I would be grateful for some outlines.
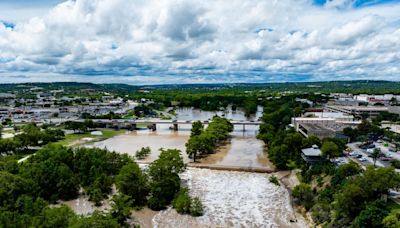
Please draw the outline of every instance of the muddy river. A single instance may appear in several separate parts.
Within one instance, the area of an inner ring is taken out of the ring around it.
[[[280,227],[308,227],[302,216],[297,216],[292,207],[289,193],[283,185],[277,186],[268,181],[269,174],[252,173],[214,170],[194,168],[188,168],[181,176],[185,184],[189,187],[191,195],[199,197],[205,206],[205,215],[195,218],[190,216],[177,214],[175,210],[169,209],[159,212],[152,211],[146,208],[139,211],[133,212],[133,218],[144,227]],[[190,125],[180,125],[177,132],[172,131],[168,125],[159,125],[156,132],[145,129],[127,133],[104,141],[93,143],[91,147],[105,148],[119,152],[134,155],[136,151],[143,147],[149,146],[153,152],[143,162],[150,162],[158,158],[160,148],[180,149],[186,162],[190,162],[185,152],[185,146],[190,134]],[[202,163],[226,166],[259,167],[273,167],[263,152],[264,143],[257,139],[258,126],[247,126],[244,132],[242,126],[237,126],[231,134],[231,140],[225,145],[220,147],[217,152],[201,160]],[[221,112],[216,113],[190,109],[180,109],[176,111],[178,120],[206,120],[217,114],[235,120],[246,120],[243,112],[239,110],[235,112],[231,111],[225,113]],[[81,198],[76,201],[66,202],[78,212],[80,207],[84,208],[80,212],[85,214],[96,208]],[[256,115],[247,120],[257,120],[263,114],[260,108]]]
[[[182,151],[182,154],[186,162],[190,161],[185,152],[185,144],[189,138],[191,125],[187,124],[179,125],[179,129],[176,133],[170,129],[171,126],[159,124],[155,132],[145,129],[131,132],[89,145],[91,147],[106,148],[115,151],[132,155],[141,148],[147,146],[151,148],[152,153],[145,159],[141,162],[150,162],[158,158],[160,148],[171,149],[178,149]],[[234,130],[231,134],[230,142],[218,149],[217,153],[213,154],[202,160],[201,163],[220,165],[240,166],[251,167],[270,167],[271,165],[268,160],[263,151],[263,142],[257,139],[258,126],[246,126],[244,132],[242,126],[235,126]],[[211,118],[215,115],[225,116],[226,118],[236,120],[255,120],[262,116],[262,112],[261,108],[253,117],[245,118],[243,111],[215,112],[210,112],[193,109],[178,109],[176,112],[178,120],[206,120]]]

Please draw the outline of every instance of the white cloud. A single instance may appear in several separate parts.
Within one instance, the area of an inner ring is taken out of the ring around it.
[[[381,79],[394,78],[399,80],[400,54],[400,4],[380,5],[356,9],[347,7],[352,1],[331,1],[323,7],[313,6],[309,0],[292,1],[288,0],[263,1],[259,0],[236,0],[226,1],[194,0],[190,1],[178,0],[70,0],[55,7],[48,13],[17,24],[13,29],[7,28],[0,23],[0,60],[1,76],[0,81],[14,80],[52,80],[59,80],[61,74],[66,78],[87,81],[98,81],[107,78],[107,82],[125,80],[132,83],[159,83],[174,80],[178,82],[220,81],[224,83],[227,79],[239,81],[295,80],[285,75],[312,75],[308,80],[347,79]],[[29,75],[29,77],[5,77],[8,75]]]

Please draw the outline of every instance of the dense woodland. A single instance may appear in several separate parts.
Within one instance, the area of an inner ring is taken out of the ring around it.
[[[270,160],[280,169],[298,169],[302,171],[300,176],[301,184],[294,188],[292,194],[296,202],[310,212],[315,222],[326,227],[400,227],[400,212],[398,205],[387,199],[390,189],[398,189],[400,185],[400,174],[396,173],[393,167],[381,168],[369,167],[364,171],[354,162],[337,167],[328,160],[317,165],[309,166],[300,158],[301,149],[309,147],[314,144],[320,146],[323,155],[327,158],[334,158],[341,155],[342,151],[346,148],[346,142],[339,139],[328,138],[321,141],[316,137],[305,138],[298,133],[287,127],[290,122],[291,117],[298,116],[305,107],[303,103],[293,102],[292,97],[288,96],[265,102],[263,120],[258,137],[265,142]],[[367,140],[371,137],[384,136],[388,131],[381,129],[378,125],[381,120],[386,119],[379,115],[373,122],[365,120],[355,129],[348,128],[343,132],[353,140]]]
[[[193,199],[189,196],[186,189],[181,187],[181,182],[179,175],[185,168],[181,155],[179,150],[162,150],[159,158],[144,169],[139,168],[132,158],[125,154],[123,155],[105,150],[81,148],[72,149],[60,146],[48,145],[39,151],[25,162],[18,163],[14,156],[0,157],[0,227],[117,227],[133,225],[132,221],[129,219],[131,210],[145,206],[155,210],[160,210],[171,204],[181,213],[189,213],[196,216],[202,214],[202,204],[197,198]],[[108,212],[97,212],[90,216],[78,216],[70,209],[57,203],[61,200],[75,199],[81,194],[85,194],[97,205],[101,205],[106,200],[110,200],[112,207]],[[113,184],[117,187],[118,193],[111,196]]]

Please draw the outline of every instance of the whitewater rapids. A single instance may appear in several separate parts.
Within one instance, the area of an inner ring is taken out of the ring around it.
[[[152,221],[154,227],[169,227],[173,228],[178,227],[308,227],[302,216],[296,216],[292,207],[289,193],[284,186],[277,186],[269,182],[268,178],[268,174],[210,170],[206,169],[189,168],[180,176],[187,185],[190,190],[190,195],[199,197],[204,205],[204,215],[196,218],[186,215],[178,215],[175,210],[170,208],[155,215]]]

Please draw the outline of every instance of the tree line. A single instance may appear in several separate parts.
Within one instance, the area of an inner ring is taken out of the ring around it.
[[[40,147],[47,144],[51,142],[55,142],[64,138],[64,133],[61,129],[52,128],[48,125],[44,125],[40,127],[35,124],[31,123],[22,127],[21,133],[17,134],[12,138],[4,139],[0,139],[0,154],[3,155],[15,154],[19,155],[23,155],[31,152],[31,147]]]
[[[198,157],[207,155],[208,154],[214,153],[218,145],[229,137],[229,133],[233,131],[233,125],[225,118],[214,116],[206,129],[204,127],[201,121],[193,122],[191,131],[191,135],[186,145],[186,151],[190,158],[195,162]]]

